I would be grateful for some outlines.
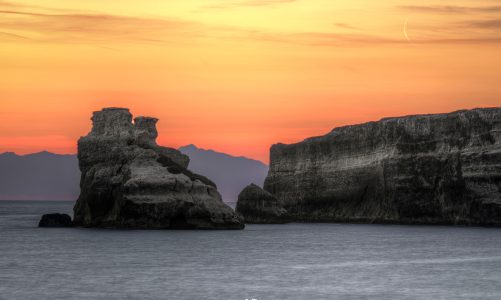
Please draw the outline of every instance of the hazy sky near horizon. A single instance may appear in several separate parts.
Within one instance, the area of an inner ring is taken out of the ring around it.
[[[75,153],[77,138],[89,132],[91,112],[109,106],[129,107],[134,115],[150,115],[159,118],[159,144],[176,147],[192,143],[200,147],[255,158],[267,162],[269,145],[279,142],[297,142],[307,137],[324,134],[337,126],[373,120],[388,116],[454,111],[458,109],[501,105],[501,1],[495,0],[355,0],[345,1],[323,0],[75,0],[32,0],[28,1],[0,0],[0,152],[11,151],[25,153],[47,150],[59,153]]]

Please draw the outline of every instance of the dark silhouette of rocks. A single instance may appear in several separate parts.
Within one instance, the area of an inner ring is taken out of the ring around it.
[[[275,144],[270,150],[270,170],[265,182],[264,189],[274,195],[288,212],[292,220],[304,222],[359,222],[433,224],[501,225],[501,107],[460,111],[445,114],[421,115],[384,119],[359,125],[340,127],[324,136],[310,138],[296,144]]]
[[[72,227],[73,223],[70,216],[66,214],[54,213],[52,214],[44,214],[39,222],[39,227]]]
[[[132,124],[132,116],[127,108],[106,108],[93,114],[93,125],[92,131],[78,141],[78,156],[81,173],[81,192],[74,209],[74,223],[78,226],[101,227],[136,228],[204,229],[242,229],[244,225],[240,217],[222,201],[215,184],[206,177],[193,173],[187,169],[189,158],[175,149],[163,147],[156,144],[157,131],[155,126],[157,119],[145,117],[137,117]]]
[[[245,223],[285,223],[288,219],[287,211],[279,205],[278,200],[271,194],[265,191],[260,187],[254,184],[251,184],[242,190],[238,197],[238,201],[236,207],[236,212],[243,216]]]

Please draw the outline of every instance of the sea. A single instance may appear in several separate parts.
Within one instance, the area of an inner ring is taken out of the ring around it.
[[[58,212],[71,214],[74,203],[69,201],[0,201],[0,299],[236,299],[433,299],[501,299],[501,228],[434,226],[369,225],[355,224],[319,224],[247,225],[245,230],[228,231],[146,230],[126,230],[67,228],[37,228],[41,214]]]

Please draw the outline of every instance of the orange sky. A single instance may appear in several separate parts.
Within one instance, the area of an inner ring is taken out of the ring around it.
[[[326,133],[336,126],[407,114],[445,112],[457,109],[501,105],[501,4],[495,0],[440,1],[378,0],[226,0],[199,1],[189,0],[56,0],[0,1],[0,152],[11,151],[26,153],[47,150],[59,153],[75,153],[77,138],[89,132],[91,112],[107,106],[129,107],[134,115],[151,115],[159,118],[159,144],[176,147],[192,143],[201,147],[254,158],[267,162],[269,146],[277,142],[297,142],[307,137]]]

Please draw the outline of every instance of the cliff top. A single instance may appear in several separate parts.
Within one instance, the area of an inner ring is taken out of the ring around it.
[[[414,127],[413,129],[419,129],[421,130],[426,129],[424,124],[419,124],[419,126],[414,126],[418,123],[426,123],[433,121],[445,120],[449,118],[462,118],[475,115],[481,118],[497,116],[497,120],[501,123],[501,107],[493,107],[489,108],[478,108],[467,110],[468,109],[459,110],[447,113],[423,114],[399,116],[395,117],[386,117],[376,121],[371,121],[358,124],[341,126],[335,128],[326,134],[321,136],[309,137],[300,142],[288,144],[278,143],[271,147],[276,147],[291,146],[303,143],[316,141],[335,136],[349,130],[353,130],[367,128],[384,124],[401,124],[403,127],[407,122],[407,125],[414,125],[409,127]]]

